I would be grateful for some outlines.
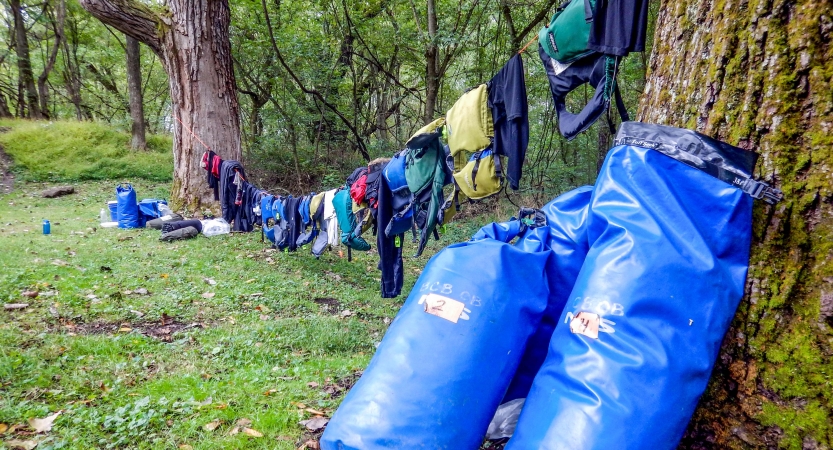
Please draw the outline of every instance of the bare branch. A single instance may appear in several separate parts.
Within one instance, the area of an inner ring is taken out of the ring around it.
[[[143,43],[153,50],[156,54],[162,57],[162,42],[158,30],[162,23],[158,15],[147,6],[135,0],[80,0],[81,5],[96,18]]]

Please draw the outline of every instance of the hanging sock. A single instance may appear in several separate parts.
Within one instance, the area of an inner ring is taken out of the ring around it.
[[[474,240],[449,246],[431,259],[385,335],[363,376],[347,395],[330,421],[320,441],[322,450],[375,449],[474,449],[479,447],[491,419],[519,363],[525,343],[536,328],[547,305],[548,288],[546,266],[551,253],[542,246],[524,249],[507,243],[530,227],[518,220],[484,227]]]
[[[757,155],[688,130],[631,122],[623,123],[613,148],[608,154],[595,185],[586,224],[590,249],[550,343],[548,356],[535,379],[507,450],[546,449],[675,449],[706,386],[723,337],[743,294],[750,250],[753,190],[739,188],[754,182],[764,193],[753,194],[773,200],[780,197],[780,192],[751,179]]]

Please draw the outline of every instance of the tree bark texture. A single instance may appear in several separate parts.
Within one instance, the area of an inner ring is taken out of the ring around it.
[[[753,246],[745,297],[724,342],[709,386],[681,444],[681,449],[747,448],[829,449],[833,447],[833,178],[833,96],[830,83],[833,76],[833,3],[829,0],[664,0],[659,14],[646,89],[640,103],[639,120],[694,129],[741,147],[759,152],[758,175],[784,190],[785,200],[773,207],[758,202],[754,211]]]
[[[35,84],[29,51],[26,30],[26,25],[23,18],[22,6],[19,0],[11,0],[10,5],[11,5],[14,21],[15,43],[15,49],[17,56],[19,83],[25,91],[25,103],[27,107],[27,117],[35,119],[40,119],[41,117],[38,93]],[[23,111],[18,111],[21,116]]]
[[[140,49],[140,45],[139,41],[127,35],[126,40],[127,78],[129,103],[130,114],[132,124],[131,129],[131,148],[134,150],[146,150],[145,124],[143,104]]]
[[[174,121],[174,181],[171,195],[175,208],[195,210],[212,203],[213,198],[205,182],[205,172],[200,166],[201,156],[208,146],[225,160],[239,160],[241,156],[239,108],[236,92],[229,37],[230,12],[227,0],[170,0],[166,3],[168,10],[158,14],[137,0],[81,0],[82,6],[101,21],[138,40],[152,49],[161,59],[168,75]]]
[[[53,24],[53,29],[55,33],[54,43],[42,72],[38,78],[37,83],[40,100],[40,111],[43,117],[48,119],[49,115],[49,92],[47,88],[48,79],[49,75],[53,69],[64,38],[64,25],[66,9],[64,0],[59,0],[58,2]]]

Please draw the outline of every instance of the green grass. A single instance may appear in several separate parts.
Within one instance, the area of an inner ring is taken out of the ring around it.
[[[97,213],[113,197],[114,182],[77,183],[75,195],[47,200],[36,195],[49,184],[21,182],[11,194],[0,196],[0,295],[3,303],[31,303],[25,310],[0,312],[0,424],[15,425],[62,410],[50,434],[32,436],[22,427],[11,434],[0,434],[0,441],[33,439],[41,442],[38,448],[173,448],[188,444],[195,449],[248,448],[295,449],[303,442],[304,429],[297,422],[312,415],[298,404],[331,414],[346,391],[334,397],[322,389],[329,384],[345,384],[364,368],[405,296],[392,300],[379,298],[376,253],[355,253],[353,263],[331,251],[317,260],[307,252],[281,253],[267,251],[258,233],[230,235],[161,244],[157,230],[100,229]],[[432,241],[422,258],[406,258],[406,295],[426,261],[441,247],[467,238],[498,211],[486,215],[449,224],[442,241]],[[166,197],[167,184],[134,182],[139,197]],[[264,434],[262,438],[228,434],[237,420],[251,419],[250,427]],[[314,299],[336,299],[338,307],[326,309]],[[52,235],[41,234],[41,219],[52,221]],[[215,431],[206,431],[203,426],[215,420],[223,421]],[[21,296],[26,290],[39,290],[41,295],[33,299]],[[149,290],[149,295],[126,294],[141,288]],[[406,255],[414,254],[414,246],[406,239]]]
[[[133,151],[129,149],[130,135],[100,123],[71,121],[40,122],[21,120],[0,120],[0,126],[8,130],[0,134],[0,143],[14,162],[14,170],[21,179],[32,181],[70,182],[75,181],[117,179],[142,179],[161,182],[172,180],[172,142],[169,136],[148,135],[148,151]]]

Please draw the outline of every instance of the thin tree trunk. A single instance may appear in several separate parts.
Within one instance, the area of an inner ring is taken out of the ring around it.
[[[438,70],[439,62],[439,52],[436,39],[438,26],[434,0],[427,0],[427,10],[428,46],[425,52],[426,64],[426,100],[424,114],[424,123],[427,124],[434,120],[437,98],[439,93],[440,81]]]
[[[757,173],[783,190],[786,200],[773,207],[759,202],[754,209],[753,244],[745,298],[724,341],[709,385],[680,448],[766,448],[821,449],[833,447],[833,398],[831,394],[831,368],[833,364],[833,181],[833,104],[830,85],[833,71],[833,5],[830,0],[809,0],[745,3],[698,0],[665,0],[659,13],[649,75],[640,105],[639,120],[691,128],[760,154]]]
[[[15,42],[15,46],[17,58],[19,78],[19,82],[25,92],[25,104],[28,109],[28,118],[38,119],[42,118],[38,94],[35,83],[29,52],[27,35],[26,34],[26,25],[23,19],[22,8],[20,0],[10,0],[14,20]]]
[[[40,100],[40,110],[42,115],[47,118],[49,117],[48,109],[49,99],[49,94],[47,84],[49,75],[53,69],[64,38],[65,3],[64,0],[58,0],[56,15],[54,19],[53,28],[55,35],[53,47],[50,53],[46,64],[41,74],[39,75],[37,83]]]
[[[174,181],[172,189],[172,200],[176,208],[196,210],[213,202],[213,198],[204,180],[204,171],[200,166],[201,154],[209,147],[227,160],[241,160],[239,110],[229,37],[230,10],[227,0],[171,0],[166,3],[167,11],[160,14],[137,0],[82,0],[81,5],[97,18],[145,44],[159,56],[168,75],[174,119]]]
[[[130,114],[132,123],[131,130],[131,148],[134,150],[146,150],[145,124],[142,88],[140,54],[140,42],[131,36],[126,36],[127,78]]]

